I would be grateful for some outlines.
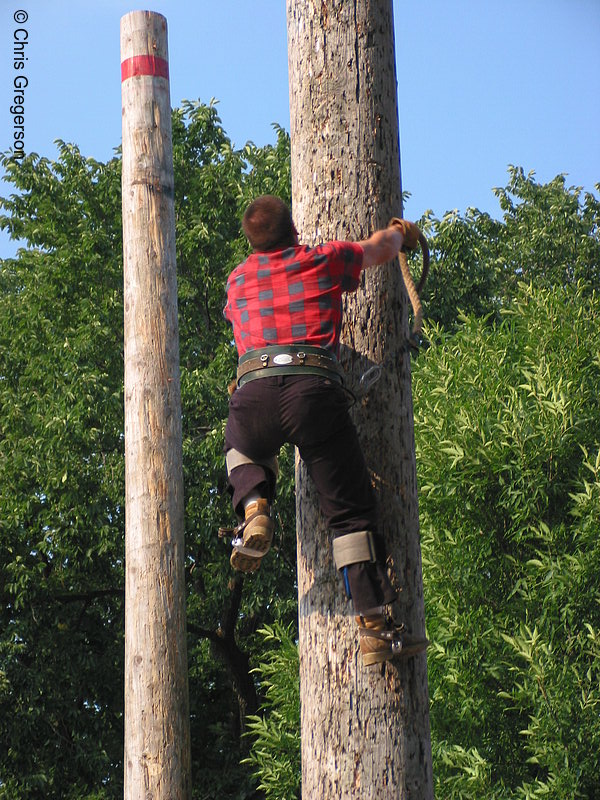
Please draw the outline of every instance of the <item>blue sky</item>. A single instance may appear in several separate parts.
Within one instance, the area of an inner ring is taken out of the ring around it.
[[[438,216],[449,210],[474,206],[497,215],[501,214],[491,187],[506,185],[509,163],[534,171],[541,182],[567,172],[567,182],[593,192],[600,175],[600,0],[425,0],[410,3],[394,0],[403,187],[411,193],[404,215],[415,220],[429,208]],[[84,154],[103,161],[111,157],[121,138],[119,25],[121,16],[142,6],[164,14],[168,21],[172,104],[177,107],[183,99],[217,100],[225,130],[238,147],[251,140],[260,145],[275,141],[272,122],[289,128],[285,0],[157,0],[145,6],[128,0],[0,0],[0,150],[6,151],[13,142],[13,116],[10,112],[15,75],[25,74],[25,150],[56,158],[55,138],[78,144]],[[15,30],[27,30],[25,69],[18,73],[13,66]],[[0,236],[0,257],[14,253],[14,244]],[[26,22],[14,20],[17,11],[27,12]],[[11,190],[1,181],[0,194]]]

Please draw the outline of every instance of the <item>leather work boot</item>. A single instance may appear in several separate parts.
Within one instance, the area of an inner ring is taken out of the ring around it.
[[[250,573],[256,571],[260,566],[262,558],[270,549],[273,537],[274,525],[270,515],[270,507],[267,499],[258,499],[247,506],[245,510],[245,520],[243,524],[242,537],[235,538],[232,543],[233,551],[230,560],[232,567],[238,571]]]
[[[359,627],[360,643],[360,649],[364,665],[369,666],[395,658],[407,658],[424,651],[429,643],[427,639],[407,633],[402,625],[398,626],[383,614],[373,616],[357,616],[356,621]]]

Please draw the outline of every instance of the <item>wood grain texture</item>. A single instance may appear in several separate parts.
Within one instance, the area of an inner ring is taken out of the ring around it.
[[[293,214],[302,242],[313,243],[334,239],[362,240],[402,212],[392,0],[345,2],[330,0],[287,0]],[[315,489],[298,458],[296,473],[303,798],[392,800],[433,798],[426,656],[367,669],[361,663],[352,611],[332,562],[331,537],[318,513]],[[401,588],[400,605],[405,623],[415,633],[425,632],[412,407],[410,356],[408,352],[408,301],[397,262],[363,273],[361,289],[345,299],[342,359],[352,384],[373,364],[387,363],[380,380],[353,412],[379,499],[380,527],[394,561]]]
[[[123,210],[124,264],[126,519],[125,800],[186,800],[191,797],[190,752],[185,611],[183,495],[181,414],[170,100],[168,78],[136,74],[122,82],[123,144],[122,206]],[[166,19],[152,12],[132,12],[121,20],[121,61],[137,55],[153,55],[168,61]]]

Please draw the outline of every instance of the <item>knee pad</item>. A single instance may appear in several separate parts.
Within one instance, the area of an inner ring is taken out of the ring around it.
[[[339,570],[356,563],[365,562],[369,562],[373,563],[377,560],[375,536],[372,531],[360,531],[338,536],[333,541],[333,554],[336,567]]]
[[[277,456],[260,460],[252,459],[232,447],[226,454],[226,464],[228,478],[234,469],[245,464],[256,465],[270,470],[277,479],[278,473],[278,461]]]
[[[367,562],[372,563],[376,561],[376,549],[373,531],[360,531],[338,536],[333,541],[333,555],[336,567],[342,573],[347,599],[352,599],[347,567],[353,564]]]

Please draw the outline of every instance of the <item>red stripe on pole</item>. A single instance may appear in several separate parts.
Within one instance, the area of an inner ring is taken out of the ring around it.
[[[122,82],[131,77],[138,75],[144,75],[158,77],[169,78],[168,62],[164,59],[159,57],[146,55],[138,55],[124,60],[121,64],[121,74]]]

